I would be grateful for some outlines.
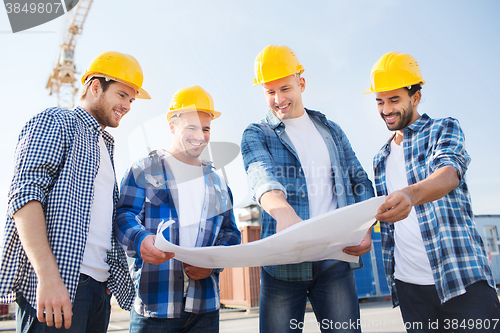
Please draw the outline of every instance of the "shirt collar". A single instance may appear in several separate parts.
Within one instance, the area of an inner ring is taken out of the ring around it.
[[[405,130],[418,131],[422,130],[425,125],[430,121],[430,117],[425,113],[419,117],[417,120],[408,126],[407,127]]]
[[[272,129],[274,129],[279,126],[282,122],[281,119],[280,119],[269,109],[267,114],[266,116],[266,120]]]
[[[274,129],[283,123],[271,110],[268,110],[266,117],[266,120],[272,129]],[[308,115],[316,116],[320,118],[326,118],[324,115],[319,112],[311,110],[304,108]]]
[[[79,106],[78,106],[74,108],[74,111],[84,124],[86,126],[92,130],[100,132],[102,131],[102,128],[97,120],[85,110]]]
[[[166,150],[162,149],[158,149],[158,150],[151,151],[149,154],[150,157],[154,157],[156,155],[160,157],[161,158],[166,158],[167,156],[166,157],[167,154],[171,156]],[[203,168],[203,170],[210,169],[210,170],[215,169],[213,165],[212,161],[204,160],[200,159],[201,165]]]
[[[102,134],[104,141],[109,144],[114,144],[114,140],[113,136],[106,131],[102,129],[102,128],[98,121],[90,114],[85,110],[79,106],[76,106],[73,110],[83,123],[86,126],[91,130],[100,134]]]
[[[424,112],[424,114],[420,116],[417,120],[405,128],[404,128],[403,132],[409,131],[413,131],[417,132],[423,129],[426,124],[430,121],[430,117],[426,114]],[[393,133],[383,147],[384,150],[389,151],[390,151],[390,144],[393,139],[396,136]]]

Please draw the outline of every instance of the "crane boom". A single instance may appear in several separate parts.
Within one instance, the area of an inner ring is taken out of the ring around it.
[[[83,26],[91,6],[93,0],[80,0],[73,13],[68,29],[65,34],[62,45],[61,44],[59,54],[49,79],[46,88],[49,89],[49,95],[56,93],[58,97],[58,107],[71,109],[74,105],[74,98],[79,89],[75,85],[75,80],[76,67],[74,61],[74,55],[77,38],[82,32]]]

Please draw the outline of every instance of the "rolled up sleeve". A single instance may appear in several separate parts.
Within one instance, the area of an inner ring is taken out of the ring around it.
[[[285,195],[287,195],[285,187],[280,183],[275,175],[276,171],[276,166],[274,160],[266,146],[266,138],[262,129],[255,124],[251,124],[243,133],[241,147],[245,170],[247,173],[249,181],[254,193],[253,197],[256,202],[260,204],[260,200],[263,194],[272,190],[281,190]]]
[[[432,157],[429,167],[432,173],[433,172],[447,165],[453,166],[457,171],[461,183],[464,183],[464,177],[471,159],[465,149],[465,138],[460,126],[458,120],[451,118],[445,118],[439,129],[434,133],[438,136],[433,150]]]

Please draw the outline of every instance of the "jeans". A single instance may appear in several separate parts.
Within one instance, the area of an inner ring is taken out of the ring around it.
[[[441,303],[434,285],[415,285],[396,280],[396,285],[402,316],[408,333],[433,332],[431,333],[450,332],[456,333],[461,332],[471,333],[486,332],[491,333],[500,331],[500,307],[496,291],[488,285],[486,281],[479,281],[466,288],[466,293],[453,298],[445,303]]]
[[[44,323],[39,322],[36,316],[36,311],[19,292],[17,295],[16,318],[16,332],[28,333],[51,332],[57,332],[80,333],[86,332],[105,333],[108,327],[111,308],[110,302],[111,296],[106,293],[106,282],[98,282],[92,278],[81,273],[72,310],[73,314],[71,327],[67,331],[64,327],[64,321],[62,328],[56,330],[55,326],[48,326]]]
[[[308,328],[304,323],[304,318],[307,299],[308,297],[317,319],[316,325],[322,332],[337,331],[355,333],[362,332],[358,323],[360,316],[359,305],[353,272],[348,263],[340,261],[332,266],[330,261],[313,262],[313,279],[309,281],[285,281],[274,278],[263,268],[261,271],[260,314],[259,318],[260,332],[267,333],[301,332],[303,328]]]
[[[130,333],[169,333],[178,332],[201,333],[219,333],[219,310],[200,314],[196,314],[182,311],[180,318],[163,318],[147,317],[140,315],[132,308],[130,316]]]

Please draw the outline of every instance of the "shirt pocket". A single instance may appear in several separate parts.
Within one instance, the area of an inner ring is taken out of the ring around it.
[[[154,206],[160,206],[169,202],[169,193],[167,189],[166,181],[162,175],[154,176],[150,175],[145,177],[146,191],[145,195],[146,202],[148,202]]]
[[[160,206],[169,203],[170,200],[168,191],[164,188],[150,188],[146,189],[146,202],[148,202],[153,206]]]

